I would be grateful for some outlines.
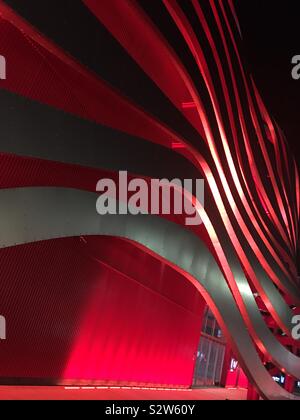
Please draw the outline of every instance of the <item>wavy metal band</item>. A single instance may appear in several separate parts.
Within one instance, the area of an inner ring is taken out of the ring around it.
[[[0,195],[0,218],[1,248],[20,245],[32,242],[66,237],[86,235],[99,235],[116,236],[136,242],[157,255],[185,274],[188,279],[193,282],[211,306],[217,318],[238,355],[245,371],[264,397],[270,399],[297,399],[274,382],[266,370],[260,359],[226,281],[213,257],[198,237],[192,233],[175,224],[154,216],[143,215],[139,216],[98,216],[95,209],[95,194],[76,190],[60,188],[19,188],[21,189],[1,190]]]

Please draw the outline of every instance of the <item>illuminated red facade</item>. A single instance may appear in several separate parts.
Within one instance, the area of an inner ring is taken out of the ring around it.
[[[190,387],[193,383],[205,310],[209,306],[226,340],[221,385],[245,385],[248,377],[252,396],[257,392],[266,399],[291,398],[295,381],[300,378],[299,343],[291,337],[292,319],[300,305],[300,291],[295,262],[296,258],[300,208],[299,173],[283,133],[269,113],[244,62],[240,29],[232,0],[208,1],[142,0],[74,1],[64,9],[54,0],[48,11],[30,1],[23,6],[16,1],[0,1],[0,54],[6,58],[7,78],[0,81],[1,121],[0,160],[1,214],[10,216],[1,224],[0,263],[0,314],[6,315],[7,339],[0,342],[0,377],[2,383],[87,383]],[[162,216],[156,221],[129,223],[125,234],[120,223],[110,228],[88,229],[88,214],[82,213],[82,225],[70,213],[62,214],[63,230],[55,215],[64,201],[50,200],[49,213],[34,217],[27,214],[37,198],[65,190],[84,199],[94,193],[97,181],[104,176],[117,180],[118,170],[127,170],[131,176],[139,175],[148,181],[152,178],[203,178],[205,182],[205,205],[198,208],[204,224],[187,228],[179,215]],[[285,390],[271,377],[285,374]],[[232,359],[238,361],[242,378],[234,377],[236,365],[230,366]],[[77,42],[86,43],[86,52],[77,48]],[[10,202],[21,204],[17,212]]]

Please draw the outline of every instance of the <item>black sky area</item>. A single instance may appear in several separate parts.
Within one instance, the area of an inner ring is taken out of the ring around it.
[[[300,149],[299,145],[300,137],[300,80],[294,81],[291,75],[292,66],[291,61],[293,56],[300,55],[300,13],[299,2],[294,0],[234,0],[243,36],[246,58],[255,80],[268,108],[283,130],[300,166]]]
[[[291,61],[293,56],[300,55],[300,5],[298,1],[292,0],[234,0],[243,36],[246,58],[260,92],[269,110],[285,133],[287,140],[293,151],[300,169],[300,80],[296,81],[291,77],[292,66]],[[298,249],[298,272],[300,275],[300,249]]]

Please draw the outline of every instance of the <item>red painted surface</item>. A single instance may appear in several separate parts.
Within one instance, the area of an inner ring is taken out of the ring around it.
[[[119,174],[116,172],[82,166],[26,157],[0,153],[0,188],[36,187],[40,186],[74,188],[94,192],[96,193],[96,185],[100,178],[109,178],[115,181],[117,186],[119,185]],[[204,224],[191,228],[205,243],[213,255],[217,258],[216,252]],[[161,215],[162,217],[179,224],[184,224],[185,215],[176,215],[171,212],[171,215]],[[136,177],[129,173],[128,178],[129,181]],[[150,178],[140,176],[149,184]],[[129,191],[128,198],[134,193]],[[151,194],[149,194],[149,204],[151,201]],[[171,210],[173,207],[173,203],[171,203]]]
[[[226,387],[241,388],[247,389],[248,387],[249,382],[245,374],[242,369],[238,366],[234,369],[230,368],[227,374]]]
[[[43,242],[0,250],[0,277],[1,312],[5,313],[8,327],[7,340],[0,344],[0,377],[49,378],[57,381],[67,379],[76,382],[82,380],[113,384],[148,384],[181,386],[186,387],[191,385],[194,365],[194,356],[199,340],[204,302],[195,288],[180,275],[162,263],[128,243],[116,239],[95,237],[86,239],[74,238]],[[109,266],[113,260],[116,266]]]
[[[189,21],[176,2],[164,1],[169,13],[194,57],[213,107],[213,119],[204,105],[184,66],[135,1],[121,6],[114,0],[109,7],[92,0],[84,1],[139,65],[183,114],[205,140],[212,161],[206,159],[189,144],[189,139],[182,138],[108,86],[13,13],[0,1],[0,46],[9,63],[9,79],[0,82],[0,87],[42,102],[59,109],[173,148],[193,162],[207,181],[215,200],[214,207],[207,212],[201,209],[205,227],[196,233],[205,237],[224,273],[254,341],[265,355],[269,352],[262,345],[250,322],[227,258],[211,220],[214,211],[219,213],[228,235],[253,288],[259,292],[264,304],[278,325],[289,334],[264,291],[232,222],[231,210],[241,230],[242,238],[251,245],[260,263],[274,283],[284,292],[289,292],[256,242],[256,233],[261,238],[274,262],[292,281],[295,270],[292,260],[295,249],[297,217],[299,213],[299,177],[295,167],[294,181],[296,194],[292,198],[286,184],[277,182],[286,171],[287,155],[282,136],[277,139],[275,129],[255,89],[254,97],[239,53],[239,49],[224,6],[220,3],[221,12],[210,2],[228,63],[237,109],[233,104],[215,42],[200,6],[195,0],[193,6],[212,49],[223,91],[232,134],[228,135],[212,72]],[[100,243],[94,240],[69,239],[14,248],[0,253],[1,301],[0,313],[5,312],[14,328],[1,350],[0,376],[19,376],[79,380],[167,384],[186,386],[190,383],[201,312],[197,307],[196,291],[177,274],[152,257],[129,251],[130,244]],[[58,172],[51,174],[52,164],[32,160],[26,168],[34,168],[35,173],[22,178],[20,167],[5,157],[8,166],[0,168],[1,188],[16,185],[61,185],[94,190],[96,171],[82,170],[82,179],[74,174],[75,167],[57,165]],[[248,119],[240,100],[238,79],[245,89],[249,112]],[[273,168],[266,144],[271,138],[278,168]],[[228,49],[230,40],[237,58],[239,78]],[[233,371],[227,380],[238,386],[242,376]],[[239,145],[243,143],[249,164],[243,167]],[[265,168],[259,168],[255,159],[256,151],[264,158]],[[182,109],[182,103],[194,103],[196,108],[187,112]],[[218,125],[219,137],[212,134],[212,120]],[[265,141],[261,126],[267,122],[268,130]],[[294,209],[288,204],[296,198],[297,205]],[[114,6],[124,12],[112,13]],[[250,125],[257,137],[252,140]],[[235,19],[233,3],[228,2]],[[43,172],[43,182],[36,174]],[[250,389],[253,399],[257,393]],[[225,154],[224,159],[220,153],[221,147]],[[69,170],[72,178],[65,176]],[[266,181],[263,169],[267,172]]]
[[[1,53],[6,59],[9,64],[8,70],[10,76],[5,80],[0,80],[0,89],[5,89],[72,114],[128,133],[160,144],[164,144],[170,148],[173,140],[181,140],[172,130],[166,127],[117,93],[98,77],[94,75],[49,40],[39,35],[37,31],[0,1],[0,45]]]

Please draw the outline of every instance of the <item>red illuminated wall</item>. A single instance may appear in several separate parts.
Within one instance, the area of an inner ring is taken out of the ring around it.
[[[300,210],[300,184],[298,170],[281,131],[266,109],[242,56],[241,39],[232,1],[116,1],[102,2],[93,0],[47,3],[52,13],[31,0],[24,2],[0,0],[0,52],[7,60],[8,79],[0,81],[0,100],[9,92],[17,103],[22,95],[30,105],[40,103],[59,112],[61,120],[58,129],[50,115],[49,126],[39,127],[39,113],[28,119],[23,115],[2,121],[0,144],[0,189],[57,186],[95,192],[96,182],[111,168],[113,178],[119,169],[142,176],[152,176],[152,169],[185,171],[182,161],[189,164],[206,183],[206,200],[202,227],[191,229],[206,245],[221,269],[235,303],[234,308],[243,318],[241,333],[247,331],[264,359],[295,377],[299,376],[298,361],[285,346],[298,344],[290,337],[290,325],[284,314],[300,304],[295,259]],[[72,382],[96,380],[101,383],[128,383],[186,386],[191,384],[196,349],[199,340],[204,303],[191,284],[173,270],[124,241],[104,238],[71,238],[0,249],[0,311],[7,319],[7,338],[0,346],[0,377],[3,382],[17,378]],[[101,137],[95,127],[87,131],[101,140],[107,162],[96,165],[91,157],[97,152],[87,147],[89,135],[82,135],[80,147],[91,152],[84,164],[67,145],[65,131],[60,129],[67,114],[95,125],[104,134],[107,127],[116,141],[125,134],[128,142],[161,146],[159,153],[144,153],[144,160],[127,153],[128,165],[112,159],[122,153],[105,153],[106,134]],[[258,360],[263,379],[256,381],[253,357],[245,349],[236,354],[254,386],[266,398],[283,395],[280,387],[274,391],[271,375],[266,374],[262,361]],[[31,136],[37,132],[45,148],[34,153],[29,147]],[[45,141],[49,127],[56,127],[53,136],[62,142],[52,157],[52,140]],[[210,298],[219,322],[231,312],[215,304],[216,295]],[[225,334],[229,342],[236,347],[245,341],[228,329]],[[78,33],[80,43],[87,46],[82,53],[75,48]],[[172,222],[183,224],[181,218],[169,217]],[[244,279],[244,287],[237,287],[237,279]],[[281,345],[282,331],[286,333],[286,342]],[[45,18],[53,16],[51,24],[45,25]],[[38,9],[30,18],[26,11]],[[10,141],[18,143],[11,149]],[[172,164],[175,156],[179,166]]]
[[[235,368],[232,368],[228,370],[226,384],[227,387],[231,387],[235,388],[235,387],[248,389],[247,388],[249,383],[247,378],[245,374],[239,365]]]
[[[46,379],[50,382],[58,382],[64,379],[76,383],[78,379],[112,384],[127,383],[187,386],[191,384],[194,365],[194,358],[200,335],[203,305],[200,295],[184,278],[160,262],[138,250],[132,245],[118,239],[92,237],[88,238],[74,238],[38,243],[6,249],[0,252],[0,277],[1,312],[5,313],[9,327],[7,340],[0,345],[0,378],[27,378]]]

